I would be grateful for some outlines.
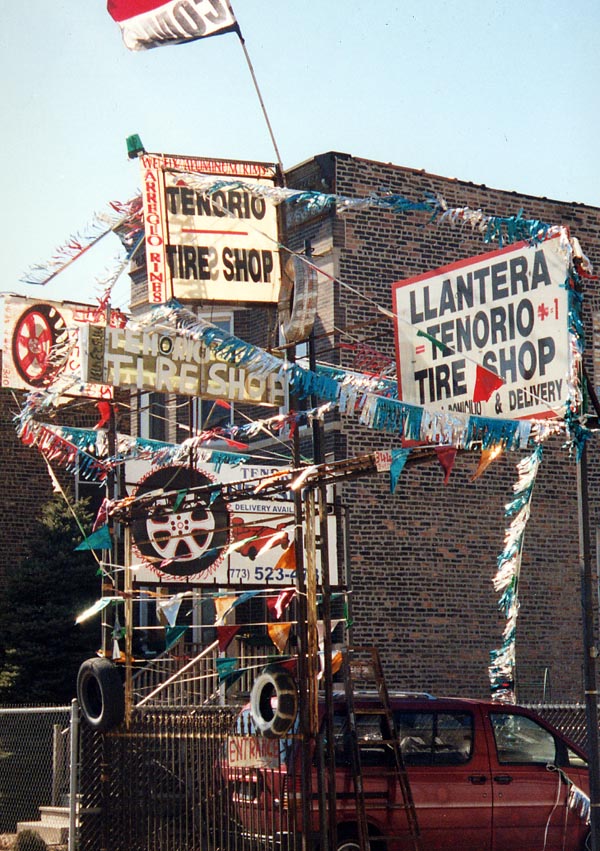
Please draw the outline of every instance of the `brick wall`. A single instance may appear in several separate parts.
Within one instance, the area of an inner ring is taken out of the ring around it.
[[[342,497],[348,509],[348,532],[355,642],[375,642],[380,648],[392,686],[450,694],[489,695],[489,650],[501,646],[505,619],[497,610],[498,595],[491,586],[506,527],[503,508],[512,497],[520,453],[507,453],[476,482],[469,481],[479,461],[473,453],[460,453],[448,484],[444,486],[442,469],[435,462],[406,469],[392,497],[386,477],[364,479],[344,486]],[[558,438],[546,444],[542,466],[536,484],[522,562],[517,647],[518,692],[521,699],[541,699],[543,680],[554,699],[582,699],[582,648],[576,466]],[[329,232],[337,259],[337,277],[376,303],[391,309],[391,282],[494,249],[469,229],[429,221],[429,212],[390,213],[371,210],[332,214],[316,223]],[[569,226],[596,267],[600,265],[600,209],[525,196],[340,154],[325,156],[326,169],[312,161],[291,172],[289,185],[323,189],[354,197],[390,191],[420,202],[427,192],[443,196],[451,207],[469,206],[490,215],[511,216],[523,208],[523,216]],[[320,313],[320,323],[329,328],[357,327],[356,336],[394,358],[394,337],[391,321],[382,318],[368,301],[337,285],[335,305]],[[347,457],[399,444],[385,435],[360,427],[355,418],[344,418],[341,429]],[[592,530],[598,522],[597,452],[593,445],[590,452]],[[599,296],[589,287],[584,308],[588,337],[591,342],[591,317]],[[299,242],[303,229],[316,224],[290,222],[292,238]],[[320,282],[319,306],[326,304],[332,284]],[[341,361],[351,368],[354,354],[342,350]],[[336,343],[347,338],[331,333]]]
[[[31,527],[41,507],[53,494],[52,485],[45,462],[37,450],[23,445],[17,437],[14,418],[25,398],[22,392],[0,387],[0,593],[5,575],[17,569],[24,554]],[[92,400],[76,400],[48,417],[54,422],[81,428],[92,428],[98,421],[99,415]],[[75,498],[75,477],[67,473],[58,464],[53,464],[53,469],[70,500]],[[105,486],[85,483],[78,489],[81,496],[89,497],[92,504],[98,505],[105,493]],[[117,400],[124,403],[118,407],[118,429],[124,432],[128,431],[128,407],[124,393],[118,392]]]

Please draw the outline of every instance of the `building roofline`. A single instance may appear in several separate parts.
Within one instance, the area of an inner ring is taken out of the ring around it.
[[[351,159],[356,161],[385,167],[401,172],[445,181],[451,184],[477,188],[488,191],[499,192],[524,198],[530,198],[536,201],[545,201],[570,207],[585,208],[596,211],[600,210],[600,206],[578,201],[571,201],[528,193],[517,190],[490,186],[486,184],[455,177],[450,177],[421,169],[396,164],[354,155],[337,151],[329,151],[312,156],[285,170],[289,173],[306,166],[311,162],[328,159]]]

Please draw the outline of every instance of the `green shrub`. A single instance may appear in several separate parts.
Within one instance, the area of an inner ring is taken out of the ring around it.
[[[37,831],[30,829],[25,829],[17,834],[13,847],[13,851],[47,851],[47,844]]]

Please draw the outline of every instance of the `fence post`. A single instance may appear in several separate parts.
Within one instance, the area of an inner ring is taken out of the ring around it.
[[[69,791],[69,818],[68,851],[75,851],[76,845],[77,816],[78,808],[78,780],[79,758],[79,708],[76,698],[71,703],[70,730],[70,768]]]
[[[51,802],[52,806],[60,805],[60,794],[63,778],[64,780],[64,753],[62,731],[60,724],[54,724],[52,730],[53,730],[52,753],[52,783]]]

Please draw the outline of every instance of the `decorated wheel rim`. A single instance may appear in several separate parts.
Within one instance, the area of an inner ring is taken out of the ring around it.
[[[222,560],[224,550],[229,538],[229,508],[220,493],[207,504],[195,502],[187,506],[184,500],[179,507],[175,508],[177,496],[191,487],[211,486],[214,482],[206,475],[198,471],[191,471],[186,467],[175,465],[154,470],[145,478],[136,491],[136,497],[146,492],[162,489],[174,493],[170,503],[160,507],[148,516],[133,521],[132,528],[133,541],[141,556],[169,575],[189,577],[216,566]]]
[[[53,382],[66,363],[66,344],[68,340],[68,331],[62,315],[51,305],[41,303],[29,307],[20,317],[15,326],[12,343],[13,362],[18,375],[29,385],[35,387],[45,386]]]

